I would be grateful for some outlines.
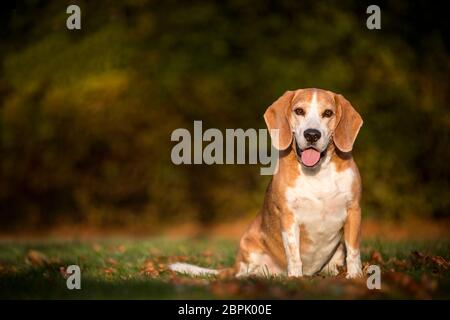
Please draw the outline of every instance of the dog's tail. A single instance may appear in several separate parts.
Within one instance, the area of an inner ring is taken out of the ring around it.
[[[184,263],[174,263],[169,265],[169,269],[176,272],[181,273],[182,273],[193,276],[218,275],[220,272],[220,270],[211,269],[209,268],[205,268],[190,264]]]

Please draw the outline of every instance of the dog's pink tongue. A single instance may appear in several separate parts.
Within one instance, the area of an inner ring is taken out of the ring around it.
[[[306,166],[313,166],[318,163],[318,162],[320,159],[320,153],[316,150],[311,148],[304,150],[301,154],[301,159],[302,163]]]

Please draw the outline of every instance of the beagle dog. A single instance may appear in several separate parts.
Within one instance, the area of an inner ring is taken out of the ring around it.
[[[360,207],[361,181],[358,169],[351,154],[354,142],[363,122],[361,116],[343,96],[326,90],[310,88],[286,92],[265,111],[264,118],[271,135],[273,145],[280,153],[278,168],[267,189],[262,210],[242,237],[235,265],[229,272],[238,277],[254,275],[285,275],[292,277],[322,273],[337,275],[340,267],[346,266],[348,279],[363,276],[359,249],[360,241],[361,211]],[[172,270],[193,275],[212,274],[219,274],[226,271],[203,268],[183,263],[176,263],[169,266]]]

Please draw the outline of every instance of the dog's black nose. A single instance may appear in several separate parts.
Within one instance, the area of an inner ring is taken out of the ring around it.
[[[320,139],[321,135],[321,134],[318,130],[314,129],[308,129],[304,131],[304,136],[308,143],[314,143]]]

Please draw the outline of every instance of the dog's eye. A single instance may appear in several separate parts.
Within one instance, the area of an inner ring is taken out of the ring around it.
[[[322,115],[324,117],[330,118],[333,114],[333,111],[329,109],[328,109],[324,111]]]
[[[297,115],[301,115],[301,116],[305,115],[304,109],[300,108],[296,108],[294,111]]]

